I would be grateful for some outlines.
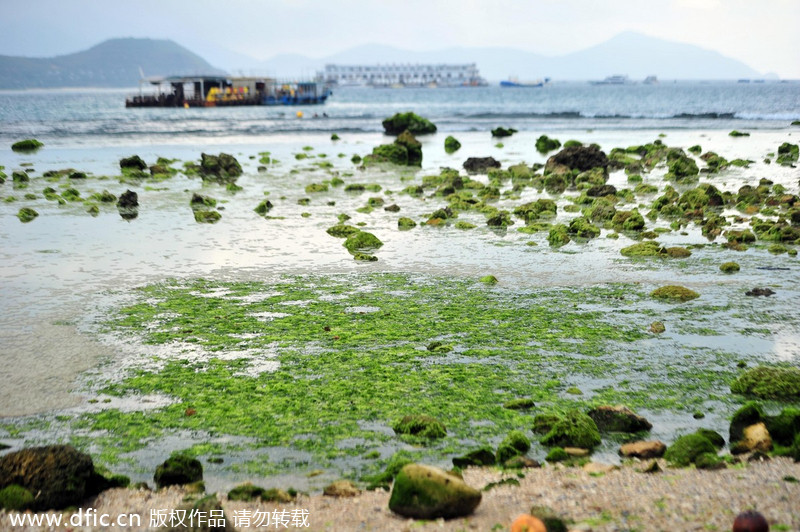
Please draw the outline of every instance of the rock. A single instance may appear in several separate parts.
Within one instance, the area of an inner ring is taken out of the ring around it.
[[[273,204],[268,200],[265,199],[257,205],[257,206],[254,210],[258,215],[264,216],[273,208]]]
[[[382,121],[383,126],[386,134],[396,136],[407,130],[414,135],[435,133],[437,129],[435,125],[430,121],[411,112],[398,113]]]
[[[565,245],[570,242],[570,238],[568,232],[568,228],[563,224],[555,224],[550,230],[548,236],[548,241],[551,247],[559,247]]]
[[[767,297],[775,294],[775,292],[769,288],[759,288],[757,287],[745,292],[745,296],[757,297],[762,296]]]
[[[410,229],[416,227],[417,223],[413,219],[406,217],[402,217],[398,219],[398,229]]]
[[[509,469],[515,469],[538,468],[542,465],[536,460],[530,458],[526,456],[519,455],[509,459],[502,466]]]
[[[764,422],[760,422],[744,428],[742,440],[735,444],[737,451],[743,452],[756,451],[768,452],[772,449],[772,439]]]
[[[503,404],[503,408],[514,410],[527,410],[534,407],[535,405],[534,401],[529,398],[519,398],[508,401]]]
[[[531,445],[530,440],[522,432],[514,430],[510,432],[498,446],[496,457],[498,463],[503,464],[510,459],[516,456],[523,455],[530,449]]]
[[[590,450],[582,448],[576,447],[564,447],[564,450],[567,455],[574,458],[580,458],[589,456]]]
[[[202,464],[197,460],[189,456],[181,454],[175,454],[157,467],[154,476],[154,481],[158,489],[173,485],[181,485],[188,484],[202,480],[203,476],[203,471]]]
[[[530,514],[543,522],[547,532],[567,532],[568,529],[567,524],[568,519],[551,508],[546,506],[538,505],[533,505],[530,510]]]
[[[22,207],[18,212],[17,216],[19,220],[23,223],[27,223],[35,219],[39,215],[38,212],[31,208],[27,207]]]
[[[392,204],[383,208],[387,212],[391,212],[396,213],[394,212],[398,212],[402,209],[396,204]]]
[[[0,489],[15,485],[28,491],[33,495],[33,500],[25,503],[26,507],[34,511],[41,511],[79,505],[85,498],[100,492],[93,487],[97,482],[94,478],[101,476],[95,472],[93,462],[89,455],[78,451],[70,445],[50,445],[19,450],[0,457]],[[23,493],[15,488],[5,492],[9,500],[28,500]]]
[[[601,438],[596,424],[589,416],[581,412],[573,410],[561,416],[558,420],[554,422],[550,430],[540,441],[541,444],[550,447],[554,446],[563,447],[568,446],[592,449],[601,443]]]
[[[117,201],[117,207],[123,209],[128,209],[135,208],[139,206],[138,199],[138,195],[135,191],[127,190],[120,195]]]
[[[785,142],[780,145],[777,151],[777,157],[776,162],[781,165],[790,166],[794,163],[797,162],[800,157],[800,145]]]
[[[346,480],[339,480],[325,487],[322,493],[327,496],[340,498],[348,498],[355,497],[361,494],[361,490],[354,485],[352,481]]]
[[[492,157],[469,157],[462,165],[469,174],[487,173],[490,168],[501,168],[501,163]]]
[[[491,130],[492,137],[502,138],[503,137],[508,137],[512,135],[518,131],[512,128],[497,127],[497,128]]]
[[[650,332],[655,334],[659,334],[663,333],[667,330],[666,329],[665,325],[661,322],[659,321],[655,321],[650,324],[649,329]]]
[[[221,219],[222,215],[218,211],[206,210],[194,210],[194,217],[196,222],[201,223],[206,223],[211,224],[215,223]]]
[[[795,436],[800,433],[800,408],[794,407],[786,407],[776,416],[767,416],[764,420],[768,430],[774,441],[779,443],[784,446],[791,446]]]
[[[454,466],[462,468],[472,466],[491,466],[496,464],[495,453],[489,448],[480,448],[460,457],[454,457],[452,460]]]
[[[615,406],[599,406],[590,410],[587,415],[592,418],[600,431],[617,432],[634,432],[647,431],[652,428],[652,424],[643,417],[636,414],[628,408],[622,405]]]
[[[31,152],[35,151],[44,146],[43,143],[35,139],[25,139],[12,144],[11,149],[17,152]]]
[[[617,466],[611,465],[593,462],[590,462],[582,467],[583,471],[589,474],[604,474],[619,468]]]
[[[343,224],[338,224],[328,228],[326,231],[329,235],[339,238],[346,238],[361,231],[359,228],[351,225]]]
[[[560,164],[571,170],[576,169],[582,172],[590,170],[594,168],[602,168],[605,172],[609,164],[606,154],[600,150],[598,146],[594,145],[586,146],[571,146],[563,149],[553,156],[548,159],[544,169],[546,174]]]
[[[735,393],[746,394],[764,398],[783,399],[795,399],[800,398],[800,368],[794,367],[781,367],[759,366],[743,372],[731,385],[731,391]]]
[[[617,189],[612,185],[603,184],[605,185],[598,185],[591,187],[585,192],[588,197],[602,197],[610,195],[614,195],[617,193]]]
[[[714,445],[716,449],[722,449],[725,445],[725,441],[723,437],[718,433],[714,431],[709,429],[701,428],[694,432],[707,438]]]
[[[132,157],[123,158],[119,161],[119,165],[121,169],[130,169],[138,171],[143,171],[149,168],[146,162],[137,155],[130,156]]]
[[[401,470],[395,479],[389,502],[389,509],[402,516],[420,519],[455,518],[471,514],[481,501],[481,492],[469,486],[460,479],[438,468],[419,464],[408,464]]]
[[[228,492],[227,498],[232,501],[242,501],[249,502],[259,500],[264,492],[264,488],[256,486],[251,483],[246,483],[235,487]]]
[[[726,262],[720,265],[720,270],[724,273],[735,273],[740,271],[740,266],[738,263],[730,261],[732,262]]]
[[[555,217],[557,213],[557,206],[555,201],[547,199],[539,199],[533,202],[526,203],[515,208],[513,213],[525,220],[526,223],[532,223],[544,217],[549,218]]]
[[[450,154],[456,151],[461,148],[461,143],[456,139],[452,136],[448,136],[444,142],[444,148],[446,153]]]
[[[636,469],[642,473],[654,473],[661,472],[662,470],[657,460],[653,459],[646,462],[643,462],[640,468]]]
[[[658,458],[663,456],[667,448],[666,444],[657,440],[650,441],[640,441],[624,444],[620,447],[619,454],[625,457],[632,458],[648,459],[653,458]]]
[[[729,428],[729,441],[734,442],[741,440],[744,436],[744,429],[749,426],[753,425],[760,422],[765,418],[765,414],[759,402],[751,401],[746,403],[736,411],[732,417]]]
[[[560,141],[556,139],[551,139],[545,135],[541,135],[536,141],[536,150],[540,153],[544,154],[551,151],[558,149],[561,145]]]
[[[373,148],[372,154],[366,156],[364,162],[368,164],[375,163],[390,163],[403,166],[410,164],[408,150],[404,145],[394,143],[390,144],[379,145]]]
[[[208,180],[226,183],[230,183],[235,182],[242,173],[242,168],[238,161],[231,155],[225,153],[221,153],[217,156],[201,153],[200,173],[203,180]]]
[[[685,302],[699,297],[699,294],[691,290],[684,287],[672,285],[661,287],[651,292],[651,296],[657,299],[667,300],[681,302]]]
[[[670,445],[665,452],[664,457],[667,461],[681,467],[685,467],[693,463],[698,456],[704,453],[716,453],[716,449],[712,443],[704,435],[694,433],[682,436]]]
[[[733,131],[729,132],[729,136],[734,137],[743,137],[750,136],[750,133],[746,132],[741,132],[737,130],[731,130]]]
[[[487,275],[480,278],[479,277],[479,282],[484,283],[482,284],[492,285],[496,284],[499,282],[497,278],[493,275]]]
[[[430,438],[440,438],[445,436],[447,432],[444,424],[432,417],[424,415],[409,415],[402,418],[393,425],[393,429],[396,434],[412,435]]]
[[[363,231],[349,235],[343,245],[352,253],[359,252],[369,252],[375,249],[380,248],[383,244],[376,236],[371,233]]]

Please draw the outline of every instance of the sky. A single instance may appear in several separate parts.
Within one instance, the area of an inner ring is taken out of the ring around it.
[[[208,59],[227,50],[262,60],[279,54],[294,53],[320,58],[360,45],[378,43],[409,50],[429,51],[452,47],[509,47],[546,55],[561,55],[596,45],[624,31],[635,31],[663,39],[694,44],[739,60],[763,74],[775,73],[784,78],[800,79],[800,0],[347,0],[0,0],[0,55],[47,57],[81,51],[112,37],[144,37],[173,40]]]

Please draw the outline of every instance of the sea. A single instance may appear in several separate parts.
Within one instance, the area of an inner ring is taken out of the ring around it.
[[[478,225],[475,231],[397,230],[397,216],[384,211],[358,212],[366,199],[335,190],[322,201],[305,192],[305,186],[338,175],[346,182],[378,183],[388,202],[397,202],[405,216],[420,219],[440,206],[435,198],[414,201],[398,192],[445,167],[460,168],[468,156],[493,156],[506,166],[543,164],[549,155],[534,150],[539,135],[597,144],[605,151],[659,140],[684,150],[697,144],[726,158],[751,160],[749,167],[733,167],[713,182],[721,189],[734,191],[765,178],[782,185],[788,194],[800,194],[800,169],[771,163],[780,144],[800,140],[800,81],[781,82],[664,81],[651,85],[594,86],[586,82],[554,82],[542,88],[377,89],[336,87],[325,105],[297,107],[125,108],[125,100],[141,89],[81,89],[0,91],[0,170],[8,176],[0,191],[0,442],[17,446],[31,441],[2,428],[2,422],[24,423],[103,407],[89,403],[91,383],[136,366],[137,352],[102,335],[104,319],[131,297],[132,288],[173,278],[268,279],[299,273],[330,275],[389,272],[471,278],[491,274],[512,287],[575,286],[622,282],[654,286],[679,282],[724,300],[734,288],[719,281],[717,249],[698,248],[687,267],[645,266],[621,259],[619,249],[632,243],[627,237],[595,239],[551,251],[545,233],[533,234],[487,228],[483,215],[466,213],[458,218]],[[119,159],[137,154],[152,165],[160,156],[175,161],[174,168],[220,152],[233,154],[243,165],[242,191],[228,195],[184,174],[159,183],[134,183],[120,178]],[[424,157],[421,169],[362,168],[351,160],[392,139],[383,134],[382,119],[410,110],[435,122],[438,133],[421,137]],[[768,284],[783,293],[772,301],[777,315],[796,316],[798,258],[752,248],[737,259],[748,267],[735,279],[743,288]],[[776,324],[771,335],[719,341],[718,349],[762,353],[767,360],[800,364],[800,320]],[[75,187],[84,198],[106,189],[117,195],[130,187],[139,193],[139,217],[124,219],[113,206],[103,206],[95,217],[79,202],[56,203],[43,198],[44,187]],[[326,230],[345,211],[384,241],[376,263],[357,263]],[[192,191],[223,198],[220,223],[196,224],[187,203]],[[664,245],[690,246],[708,243],[696,226],[670,232],[668,222],[658,221]],[[52,184],[43,173],[66,168],[86,173],[89,178]],[[11,151],[11,144],[25,138],[37,138],[45,146],[32,154]],[[270,220],[259,217],[252,209],[267,197],[275,206]],[[43,428],[33,442],[64,441],[66,435]],[[463,148],[450,155],[443,150],[444,138],[452,135],[460,140]],[[14,186],[11,173],[24,170],[31,178],[27,189]],[[608,182],[620,188],[633,188],[623,172],[613,172]],[[654,415],[665,429],[664,438],[674,437],[675,419]],[[39,217],[23,224],[16,216],[23,206],[37,210]],[[656,168],[644,181],[662,188],[665,168]],[[559,223],[578,215],[559,197]],[[499,126],[519,130],[512,137],[493,138],[489,131]],[[724,430],[725,413],[708,415],[705,424]],[[536,190],[526,190],[517,202],[538,198]],[[695,348],[708,338],[683,338]],[[503,196],[497,206],[514,206]],[[749,135],[732,138],[733,129]]]

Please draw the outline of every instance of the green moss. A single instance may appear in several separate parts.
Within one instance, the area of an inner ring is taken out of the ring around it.
[[[720,265],[720,270],[724,273],[735,273],[740,271],[740,265],[735,262],[726,262]]]
[[[713,444],[716,449],[721,449],[725,446],[725,442],[724,438],[720,434],[715,431],[708,429],[701,428],[696,431],[696,433],[706,438]]]
[[[14,143],[11,147],[12,150],[18,152],[30,152],[35,151],[39,149],[45,145],[43,143],[35,139],[26,139]]]
[[[327,192],[329,188],[326,183],[311,183],[305,187],[305,192],[310,193]]]
[[[13,511],[20,512],[24,511],[30,507],[34,501],[33,494],[25,488],[15,484],[11,484],[0,490],[0,509],[4,509],[8,511]]]
[[[530,440],[522,432],[514,430],[510,432],[499,445],[496,454],[497,463],[503,464],[508,460],[514,457],[527,453],[531,446]]]
[[[394,432],[398,434],[411,435],[434,439],[446,436],[447,431],[443,423],[432,417],[424,415],[412,415],[405,416],[394,423],[393,428]]]
[[[732,392],[742,394],[765,398],[784,399],[800,399],[800,368],[794,367],[766,366],[759,366],[743,372],[730,386]]]
[[[545,135],[541,135],[536,141],[536,147],[537,151],[543,154],[558,149],[561,145],[560,141],[556,139],[551,139]]]
[[[19,220],[23,223],[27,223],[35,219],[39,215],[38,212],[31,208],[23,207],[18,212],[17,216]]]
[[[199,210],[194,210],[194,218],[196,222],[201,223],[213,224],[217,222],[221,219],[222,215],[217,211],[205,210],[201,210],[197,209]]]
[[[435,133],[437,129],[435,125],[427,119],[420,116],[412,112],[398,113],[389,118],[383,120],[382,124],[386,134],[395,136],[407,131],[414,135],[427,134]]]
[[[159,489],[163,487],[174,485],[182,485],[191,483],[201,481],[203,477],[203,473],[202,464],[197,460],[187,455],[178,453],[172,456],[163,463],[158,466],[154,475],[154,482]]]
[[[326,231],[329,235],[339,238],[347,238],[362,231],[355,226],[344,224],[338,224],[328,228]]]
[[[576,410],[572,410],[561,416],[558,420],[554,422],[550,430],[540,441],[543,445],[550,447],[554,446],[565,447],[577,447],[591,449],[602,443],[598,428],[593,420],[586,414]]]
[[[461,143],[456,139],[452,136],[447,136],[444,142],[444,148],[446,153],[450,154],[456,151],[461,148]]]
[[[688,151],[693,154],[698,155],[702,153],[702,147],[699,145],[693,145],[692,147],[688,148]]]
[[[664,455],[665,459],[672,464],[681,467],[686,467],[692,464],[697,457],[705,453],[709,453],[716,454],[716,447],[705,436],[695,433],[680,437],[668,447]]]
[[[561,447],[554,447],[549,450],[545,460],[552,463],[565,461],[570,458],[569,454]]]
[[[750,136],[750,133],[746,132],[741,132],[737,130],[731,130],[733,131],[729,132],[729,136],[734,137],[743,137]]]
[[[498,127],[491,130],[492,136],[499,138],[512,136],[518,130],[511,128]]]
[[[698,298],[700,294],[684,287],[673,285],[667,285],[659,288],[650,293],[651,297],[658,299],[682,302],[684,302]]]

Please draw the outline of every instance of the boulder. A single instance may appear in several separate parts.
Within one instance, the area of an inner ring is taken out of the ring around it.
[[[593,419],[600,431],[615,432],[634,432],[647,431],[652,428],[652,424],[643,417],[636,414],[628,408],[622,405],[615,406],[601,406],[594,408],[588,412],[588,416]]]
[[[50,445],[19,450],[0,457],[0,490],[15,485],[33,494],[33,500],[26,502],[26,507],[36,511],[59,509],[78,505],[87,497],[99,492],[93,487],[96,483],[95,478],[99,476],[95,471],[92,459],[88,454],[80,452],[70,445]]]
[[[406,130],[397,137],[395,144],[405,147],[407,151],[407,165],[412,166],[421,166],[423,156],[422,153],[421,143],[415,138],[413,134]]]
[[[202,464],[197,460],[189,456],[181,454],[176,454],[167,459],[166,461],[157,467],[154,476],[154,481],[158,489],[169,486],[188,484],[202,480],[203,476],[203,471]]]
[[[361,494],[361,490],[357,488],[353,482],[348,480],[339,480],[325,487],[322,493],[326,496],[348,498],[355,497]]]
[[[469,486],[461,479],[435,467],[418,464],[408,464],[401,470],[395,479],[389,501],[389,508],[395,513],[416,519],[455,518],[471,514],[481,501],[481,492]]]
[[[137,155],[133,155],[133,156],[120,159],[119,164],[121,169],[130,169],[138,171],[143,171],[149,168],[146,162]]]
[[[462,165],[469,174],[487,173],[490,168],[501,168],[501,163],[492,157],[469,157]]]
[[[573,146],[565,148],[549,158],[545,166],[545,173],[549,173],[550,170],[557,166],[562,165],[572,170],[576,169],[582,172],[598,167],[607,170],[609,163],[607,156],[596,145],[582,146]]]
[[[231,155],[225,153],[221,153],[217,156],[201,153],[201,158],[200,173],[203,179],[222,182],[224,183],[235,182],[238,177],[242,174],[242,168],[238,161]]]
[[[135,208],[139,206],[138,199],[138,195],[135,191],[127,190],[120,195],[117,201],[117,207],[123,209],[130,209]]]
[[[412,112],[398,113],[382,121],[382,124],[387,135],[397,136],[407,130],[413,135],[436,133],[437,127],[432,122]]]
[[[601,438],[596,423],[587,415],[578,411],[571,411],[562,416],[556,421],[552,425],[549,431],[540,441],[541,444],[550,447],[554,446],[563,447],[579,447],[588,449],[592,449],[601,443]]]
[[[424,415],[409,415],[402,418],[393,425],[393,429],[396,434],[401,434],[412,435],[430,438],[440,438],[445,436],[447,432],[445,426],[439,421],[432,417]]]
[[[772,439],[764,422],[759,422],[744,429],[742,439],[734,445],[732,450],[734,450],[738,453],[754,451],[758,451],[767,452],[773,449]]]
[[[667,447],[663,442],[656,440],[651,441],[640,441],[623,444],[618,453],[624,457],[645,459],[663,457]]]

